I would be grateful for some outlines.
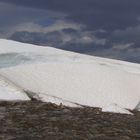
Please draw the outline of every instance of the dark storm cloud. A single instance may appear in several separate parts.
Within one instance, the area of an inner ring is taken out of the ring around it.
[[[117,30],[113,32],[112,33],[109,39],[111,42],[118,43],[136,43],[134,44],[139,45],[140,43],[140,26],[135,26],[137,27],[130,27],[124,30]],[[138,46],[137,46],[135,47],[140,47]]]
[[[59,32],[57,31],[52,32],[48,33],[43,33],[39,32],[41,33],[31,32],[23,31],[21,32],[16,32],[8,39],[16,40],[14,41],[19,41],[21,42],[34,44],[39,45],[56,46],[56,44],[58,48],[61,43],[62,45],[62,41],[63,42]]]
[[[34,32],[22,31],[18,31],[12,34],[9,39],[11,39],[17,41],[25,42],[39,45],[52,46],[63,49],[68,50],[79,52],[87,52],[93,48],[95,48],[92,46],[99,45],[103,45],[105,44],[105,40],[104,39],[100,39],[96,38],[92,32],[83,31],[70,28],[63,28],[65,29],[50,31],[52,32],[41,33],[43,32]]]
[[[68,21],[69,19],[80,23],[86,24],[88,28],[93,29],[103,29],[110,30],[126,28],[130,26],[134,26],[140,23],[137,19],[139,15],[140,17],[140,1],[138,0],[0,0],[0,1],[7,2],[19,5],[41,9],[45,9],[62,12],[67,14],[67,16]]]
[[[64,14],[61,13],[61,14],[57,12],[57,13],[52,11],[41,9],[37,9],[29,7],[25,7],[14,5],[7,3],[1,2],[0,0],[0,37],[4,37],[7,36],[7,32],[9,35],[9,33],[14,31],[13,27],[17,26],[18,24],[29,23],[27,22],[36,23],[41,23],[42,21],[42,25],[46,23],[43,21],[48,21],[48,26],[50,21],[51,22],[57,18],[61,19],[61,16],[63,19],[64,15]]]
[[[90,54],[119,59],[136,62],[140,62],[140,7],[140,0],[0,0],[0,4],[6,5],[8,6],[0,6],[0,36],[4,31],[8,32],[10,28],[13,32],[9,38],[19,41],[42,45],[47,45],[56,47],[68,50]],[[23,30],[23,23],[27,23],[31,21],[31,25],[33,25],[30,30],[25,26]],[[21,24],[20,28],[22,28],[17,30],[17,27],[13,29],[11,27],[17,24]],[[61,20],[61,25],[67,26],[61,29],[60,30],[60,23],[56,20]],[[59,25],[51,26],[52,22],[51,21],[58,23]],[[45,26],[48,26],[49,31],[46,31]],[[50,20],[49,17],[55,18]],[[9,10],[14,9],[11,11]],[[13,6],[13,8],[10,7]],[[64,24],[67,23],[67,25]]]

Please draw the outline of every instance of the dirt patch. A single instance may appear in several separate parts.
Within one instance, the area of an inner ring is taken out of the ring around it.
[[[127,115],[101,112],[100,108],[88,108],[90,107],[82,108],[74,108],[66,107],[62,105],[58,106],[54,104],[49,103],[45,103],[37,101],[30,101],[26,102],[0,102],[0,140],[140,140],[140,112],[134,112],[133,111],[134,115]]]

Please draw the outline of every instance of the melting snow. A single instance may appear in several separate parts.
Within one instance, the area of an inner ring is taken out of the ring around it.
[[[140,65],[132,63],[115,60],[108,59],[97,57],[84,55],[76,53],[61,50],[49,47],[44,47],[28,44],[20,43],[13,41],[4,40],[0,39],[0,74],[4,76],[22,90],[29,91],[35,93],[37,98],[47,102],[50,101],[58,104],[62,103],[69,106],[76,106],[83,105],[87,106],[100,107],[104,110],[115,112],[124,113],[117,108],[120,106],[120,108],[135,109],[137,105],[140,100]],[[2,98],[3,90],[0,86],[1,95],[0,93],[0,99]],[[12,99],[6,91],[5,96]],[[110,104],[114,104],[114,102],[117,106],[110,107]],[[14,92],[12,92],[12,93],[14,97]],[[20,93],[18,94],[24,95]]]
[[[0,76],[0,100],[30,100],[28,96],[24,93],[25,92],[14,85],[14,84],[6,80],[4,77]]]
[[[132,115],[132,113],[126,109],[125,109],[121,107],[116,104],[112,104],[110,105],[102,108],[103,113],[104,112],[115,112],[123,114],[128,114]]]

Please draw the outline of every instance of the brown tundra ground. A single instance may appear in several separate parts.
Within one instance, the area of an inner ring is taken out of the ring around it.
[[[45,103],[38,101],[30,101],[26,102],[0,102],[0,140],[140,140],[140,112],[133,111],[134,115],[129,115],[110,113],[104,113],[98,108],[92,108],[88,107],[80,108],[73,108],[62,106],[63,105],[58,106],[54,104],[49,103]]]

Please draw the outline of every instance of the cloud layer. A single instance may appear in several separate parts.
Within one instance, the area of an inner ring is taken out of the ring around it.
[[[119,59],[140,63],[140,38],[139,40],[140,32],[140,0],[58,0],[21,0],[23,1],[15,0],[0,0],[0,37],[13,39],[19,41],[37,44],[42,45],[47,45],[68,50],[90,54]]]

